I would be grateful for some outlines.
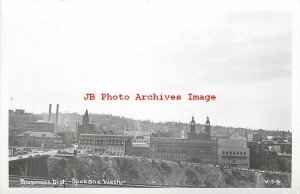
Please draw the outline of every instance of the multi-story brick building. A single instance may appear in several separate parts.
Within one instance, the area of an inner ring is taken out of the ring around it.
[[[18,140],[16,136],[27,131],[30,131],[28,124],[29,123],[33,123],[43,118],[38,116],[37,116],[31,113],[24,112],[26,111],[22,109],[16,109],[15,111],[13,110],[9,110],[9,145],[14,146],[19,145]]]
[[[114,134],[113,131],[98,133],[95,130],[95,126],[94,124],[89,122],[89,118],[88,111],[86,110],[82,123],[77,125],[77,134],[78,138],[77,138],[79,146],[79,149],[84,149],[86,150],[98,152],[104,154],[104,153],[114,155],[124,155],[128,153],[131,147],[131,139],[129,136],[123,135]]]
[[[128,150],[128,154],[136,156],[140,156],[149,157],[150,151],[150,140],[151,132],[141,131],[130,131],[126,130],[125,132],[124,130],[124,135],[131,137],[131,149]]]
[[[26,128],[28,123],[31,122],[35,122],[42,119],[42,117],[37,116],[31,113],[24,112],[26,111],[22,109],[16,109],[15,111],[11,110],[9,110],[9,127],[12,128]]]
[[[232,167],[249,168],[250,166],[250,158],[249,149],[247,146],[247,141],[242,139],[218,139],[218,162],[221,166],[228,167]]]
[[[207,119],[204,133],[196,133],[194,117],[193,116],[190,125],[190,132],[187,133],[187,138],[170,138],[150,137],[150,157],[161,159],[171,160],[190,161],[208,163],[217,163],[217,143],[215,140],[211,140],[210,133],[210,122],[208,117]]]
[[[171,160],[190,161],[208,163],[217,163],[217,145],[215,141],[200,141],[187,139],[173,138],[151,138],[150,153],[150,157],[152,157],[160,159]]]
[[[93,151],[98,152],[102,154],[106,153],[112,155],[127,155],[131,146],[131,141],[130,137],[123,135],[114,135],[110,134],[106,135],[107,134],[80,134],[79,139],[79,148]]]

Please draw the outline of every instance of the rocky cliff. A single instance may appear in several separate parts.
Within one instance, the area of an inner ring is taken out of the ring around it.
[[[257,187],[261,188],[266,187],[291,187],[291,173],[267,172],[261,172],[248,170],[234,169],[221,169],[215,165],[192,163],[180,162],[164,161],[153,159],[138,157],[120,157],[98,156],[79,156],[75,158],[48,157],[48,174],[49,178],[63,178],[70,179],[75,178],[79,179],[100,180],[106,179],[115,180],[121,180],[126,183],[139,184],[151,184],[158,185],[181,186],[208,187],[239,187],[244,188],[253,187],[253,188]]]

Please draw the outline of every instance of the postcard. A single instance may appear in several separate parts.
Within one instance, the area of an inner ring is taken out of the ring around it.
[[[39,1],[1,1],[1,192],[10,193],[121,192],[138,192],[241,193],[299,193],[300,187],[299,181],[300,169],[297,165],[300,161],[299,138],[299,33],[300,4],[296,1],[261,1],[171,1],[167,0],[123,1],[83,1],[79,0]]]

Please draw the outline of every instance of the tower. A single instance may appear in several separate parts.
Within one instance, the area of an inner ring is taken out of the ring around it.
[[[89,125],[89,117],[87,108],[84,116],[83,115],[82,125],[84,126]]]
[[[52,104],[49,104],[49,108],[48,121],[49,123],[51,120],[51,115],[52,113],[51,112]]]
[[[205,133],[207,138],[210,139],[211,139],[211,137],[210,124],[209,117],[207,117],[205,128]]]
[[[191,133],[195,133],[195,123],[194,116],[192,116],[192,120],[190,126],[190,131]]]
[[[59,104],[57,104],[56,109],[56,113],[55,126],[58,127],[58,123],[59,111]]]

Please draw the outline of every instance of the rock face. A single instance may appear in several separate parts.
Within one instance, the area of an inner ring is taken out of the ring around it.
[[[182,186],[207,187],[238,187],[243,188],[254,187],[278,187],[282,188],[291,187],[291,174],[287,173],[265,172],[261,173],[248,170],[243,171],[238,169],[221,169],[215,166],[206,164],[164,161],[153,159],[138,157],[120,157],[98,156],[79,156],[75,158],[48,157],[48,172],[49,178],[62,178],[71,179],[73,178],[82,179],[103,180],[101,179],[121,180],[127,183],[140,184],[152,184],[159,185]]]

